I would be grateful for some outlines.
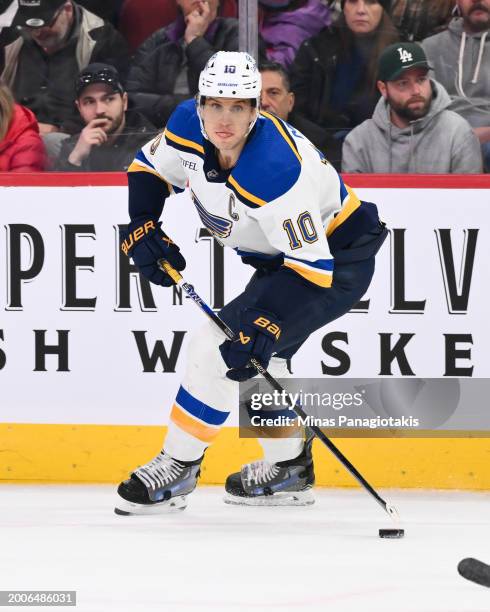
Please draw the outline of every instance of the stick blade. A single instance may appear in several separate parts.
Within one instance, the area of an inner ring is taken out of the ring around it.
[[[460,575],[465,578],[480,585],[490,588],[490,566],[474,558],[465,558],[459,562],[457,569]]]

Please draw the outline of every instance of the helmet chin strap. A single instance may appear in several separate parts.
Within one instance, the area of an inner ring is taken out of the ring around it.
[[[201,95],[197,94],[195,98],[196,102],[197,109],[197,113],[199,120],[201,132],[206,140],[210,140],[208,136],[204,126],[204,122],[201,113]],[[258,119],[260,112],[260,100],[257,100],[255,111],[255,118],[250,122],[249,127],[245,135],[245,137],[249,135]]]

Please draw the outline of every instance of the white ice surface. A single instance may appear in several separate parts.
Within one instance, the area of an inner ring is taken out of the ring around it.
[[[249,611],[418,612],[490,612],[490,590],[466,581],[457,574],[456,565],[463,557],[472,556],[490,562],[490,495],[482,493],[393,491],[384,493],[398,508],[406,531],[405,540],[381,540],[377,529],[391,526],[380,507],[360,490],[317,490],[315,506],[298,508],[258,508],[227,506],[222,501],[222,488],[201,487],[190,496],[188,509],[178,514],[148,517],[120,517],[113,514],[114,487],[106,486],[32,486],[0,485],[0,590],[52,589],[77,590],[77,608],[54,608],[59,610],[98,611]],[[44,610],[48,608],[31,607],[27,610]]]

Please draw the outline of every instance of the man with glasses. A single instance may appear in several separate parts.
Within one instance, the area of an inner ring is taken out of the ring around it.
[[[75,96],[73,78],[79,71],[92,62],[104,62],[123,68],[127,65],[128,57],[127,45],[121,35],[109,24],[71,0],[19,0],[19,7],[14,23],[19,33],[18,37],[4,48],[4,67],[0,77],[12,90],[17,102],[31,109],[36,115],[42,135],[51,157],[58,153],[61,142],[66,136],[79,130],[81,124],[77,110],[73,103]]]
[[[138,149],[156,134],[156,128],[140,114],[128,109],[128,97],[123,87],[116,69],[107,64],[95,63],[86,67],[79,75],[76,82],[76,105],[85,125],[81,132],[64,140],[56,166],[56,170],[69,171],[89,171],[93,172],[108,171],[127,171]]]

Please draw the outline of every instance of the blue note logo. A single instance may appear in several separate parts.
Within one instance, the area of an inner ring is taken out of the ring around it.
[[[191,196],[197,211],[204,226],[215,236],[222,238],[227,238],[231,233],[233,222],[229,220],[213,214],[206,210],[194,192],[191,189]]]

